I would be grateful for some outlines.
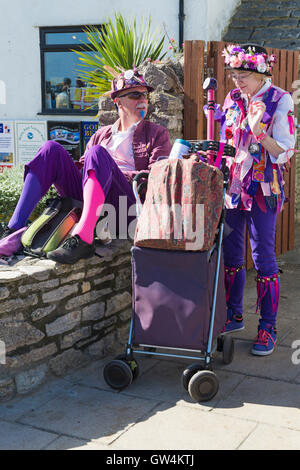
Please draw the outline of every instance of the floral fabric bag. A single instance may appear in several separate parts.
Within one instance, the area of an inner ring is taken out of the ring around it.
[[[206,251],[211,249],[214,243],[223,205],[223,173],[217,168],[199,160],[196,154],[187,159],[162,160],[154,164],[149,175],[147,193],[141,213],[138,219],[134,242],[135,246],[169,250]]]

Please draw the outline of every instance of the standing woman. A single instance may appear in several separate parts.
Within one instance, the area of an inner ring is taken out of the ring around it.
[[[294,152],[294,135],[293,102],[289,93],[273,85],[270,79],[273,65],[277,61],[274,55],[269,56],[263,47],[253,44],[227,46],[223,52],[226,66],[231,72],[231,76],[236,88],[229,93],[224,102],[221,133],[221,137],[236,148],[236,156],[230,166],[230,186],[226,196],[227,210],[226,221],[233,230],[224,242],[225,277],[227,308],[227,322],[225,326],[225,333],[243,329],[243,295],[246,279],[246,271],[244,265],[244,236],[246,223],[248,228],[254,265],[257,272],[257,309],[260,313],[257,337],[252,348],[252,353],[256,355],[267,355],[273,352],[277,337],[276,323],[280,286],[280,282],[275,254],[275,234],[277,213],[282,210],[285,197],[283,187],[283,172]]]

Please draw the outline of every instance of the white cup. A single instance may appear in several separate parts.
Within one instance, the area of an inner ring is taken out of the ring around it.
[[[169,156],[169,159],[183,159],[183,155],[186,155],[190,153],[191,145],[188,141],[181,139],[176,139],[171,150],[171,152]]]

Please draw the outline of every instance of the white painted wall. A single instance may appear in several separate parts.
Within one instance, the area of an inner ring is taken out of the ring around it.
[[[236,9],[240,4],[242,0],[208,0],[208,17],[207,24],[208,28],[207,33],[207,40],[213,41],[217,41],[221,40],[222,34],[224,30],[228,24]]]
[[[103,23],[117,10],[129,19],[133,17],[142,17],[147,18],[151,15],[153,27],[159,26],[163,30],[163,22],[166,24],[168,35],[178,40],[178,20],[179,0],[153,0],[146,2],[139,0],[42,0],[9,0],[0,11],[0,81],[5,83],[5,104],[0,99],[0,119],[56,119],[52,116],[38,116],[41,109],[41,83],[39,37],[39,26],[60,26]],[[234,9],[240,0],[185,0],[185,8],[184,39],[220,40],[222,31],[225,27]],[[65,120],[80,120],[80,117],[66,116]]]

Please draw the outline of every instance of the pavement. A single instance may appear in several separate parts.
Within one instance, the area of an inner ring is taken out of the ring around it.
[[[245,295],[245,330],[235,333],[235,355],[231,364],[225,366],[220,355],[216,354],[213,369],[220,382],[219,392],[210,402],[195,403],[181,384],[182,370],[192,362],[187,360],[136,356],[140,369],[140,375],[130,386],[121,391],[112,390],[103,379],[103,367],[111,358],[107,357],[62,378],[49,381],[34,393],[0,404],[0,450],[106,450],[117,456],[120,450],[261,450],[300,450],[300,290],[300,229],[296,227],[296,248],[277,259],[282,270],[280,304],[278,318],[278,343],[273,355],[266,357],[251,356],[250,350],[256,334],[258,317],[255,313],[256,291],[254,270],[248,271]]]

